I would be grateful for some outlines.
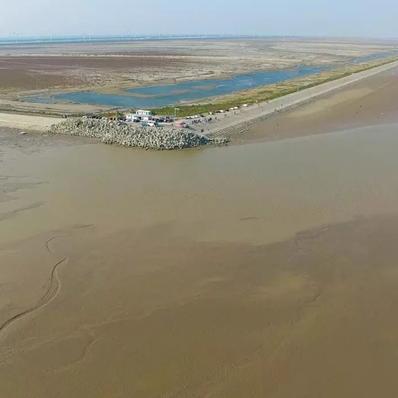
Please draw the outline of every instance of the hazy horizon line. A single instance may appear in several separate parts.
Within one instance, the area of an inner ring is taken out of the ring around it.
[[[38,42],[42,41],[45,42],[70,41],[82,40],[87,41],[110,40],[127,40],[131,39],[135,40],[156,39],[198,39],[227,38],[265,38],[280,38],[333,39],[369,40],[398,41],[398,37],[357,36],[327,35],[277,35],[255,34],[192,34],[186,33],[188,34],[72,34],[40,35],[23,35],[13,34],[6,36],[0,36],[0,42],[8,42],[12,41],[17,42],[29,41]]]

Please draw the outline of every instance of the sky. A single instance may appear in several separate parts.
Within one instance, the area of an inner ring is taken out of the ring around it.
[[[0,0],[0,37],[15,36],[103,35],[204,34],[315,36],[368,37],[398,38],[398,0],[214,0],[86,0]]]

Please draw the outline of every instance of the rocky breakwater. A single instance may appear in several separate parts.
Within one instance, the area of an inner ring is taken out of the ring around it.
[[[107,119],[93,119],[85,117],[81,118],[70,118],[60,123],[54,125],[50,128],[49,133],[54,134],[60,134],[80,136],[96,138],[107,144],[115,144],[123,146],[138,147],[147,149],[166,150],[180,149],[189,148],[212,144],[221,145],[226,144],[228,140],[222,137],[209,137],[188,129],[183,129],[171,127],[143,127],[137,124],[128,124],[118,121],[111,121]]]

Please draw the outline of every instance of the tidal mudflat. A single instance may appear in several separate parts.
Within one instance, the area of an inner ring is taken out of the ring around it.
[[[393,396],[398,390],[396,375],[398,254],[398,189],[397,124],[382,124],[296,139],[176,152],[146,152],[92,143],[75,137],[47,137],[2,130],[0,136],[0,395],[11,398],[40,397],[243,397],[360,397]]]
[[[60,115],[64,114],[110,110],[114,106],[133,107],[155,107],[218,96],[267,84],[286,81],[292,78],[310,76],[326,67],[333,65],[344,67],[348,65],[379,60],[396,54],[397,46],[395,41],[328,40],[285,38],[227,39],[197,39],[186,40],[141,40],[98,42],[44,43],[27,43],[20,45],[9,43],[0,43],[0,110],[15,110]],[[26,102],[26,98],[41,98],[43,103]],[[81,103],[57,103],[58,94],[65,100]]]

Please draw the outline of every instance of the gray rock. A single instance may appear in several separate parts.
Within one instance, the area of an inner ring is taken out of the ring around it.
[[[92,119],[85,117],[80,118],[71,118],[64,121],[51,127],[48,133],[82,136],[100,139],[103,143],[110,144],[117,144],[122,146],[139,147],[147,149],[168,150],[190,148],[210,144],[223,145],[229,141],[222,137],[216,137],[212,138],[187,129],[182,129],[171,127],[144,127],[134,124],[127,124],[117,121],[111,121],[107,119]]]

